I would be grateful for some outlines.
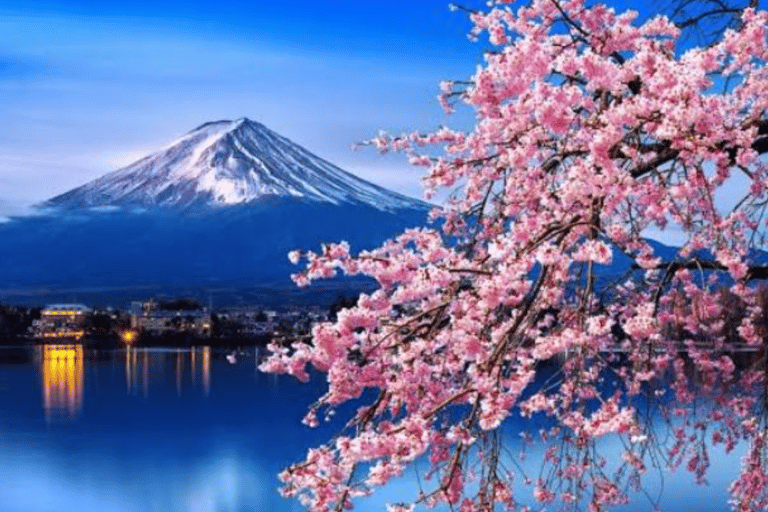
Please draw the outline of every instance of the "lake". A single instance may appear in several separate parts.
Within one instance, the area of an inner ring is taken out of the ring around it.
[[[235,362],[227,361],[227,352],[204,347],[189,349],[136,349],[113,351],[84,350],[81,345],[50,345],[32,347],[0,348],[0,512],[57,512],[73,510],[81,512],[182,512],[303,511],[299,502],[279,497],[277,473],[286,466],[303,458],[306,449],[328,439],[337,429],[333,424],[310,429],[300,423],[308,405],[324,391],[322,376],[316,376],[310,384],[301,384],[291,377],[267,375],[257,371],[259,352],[239,353]],[[712,449],[708,488],[695,486],[693,477],[683,469],[671,476],[648,478],[662,510],[728,510],[726,489],[738,471],[741,449],[727,456]],[[417,489],[413,476],[402,476],[381,494],[359,502],[358,510],[385,510],[384,503],[408,498]],[[526,422],[509,422],[507,434],[513,446]],[[648,498],[640,497],[630,505],[616,510],[651,510]],[[538,454],[531,450],[524,464],[533,464]]]

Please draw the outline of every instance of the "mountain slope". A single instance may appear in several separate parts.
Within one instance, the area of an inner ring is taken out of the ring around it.
[[[253,202],[269,196],[298,198],[337,205],[346,204],[367,205],[383,211],[424,207],[423,203],[389,191],[346,172],[256,122],[243,118],[234,121],[220,121],[207,123],[193,130],[154,153],[128,166],[103,176],[43,203],[43,208],[80,209],[94,207],[160,207],[176,209],[223,206]]]

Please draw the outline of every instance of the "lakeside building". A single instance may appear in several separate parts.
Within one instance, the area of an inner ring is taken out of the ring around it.
[[[220,323],[227,324],[234,334],[247,337],[256,337],[271,336],[281,334],[308,334],[316,323],[327,320],[327,311],[323,308],[314,306],[310,307],[286,306],[279,311],[267,309],[263,309],[257,305],[231,307],[215,312]]]
[[[257,306],[239,306],[225,309],[216,313],[220,324],[228,325],[229,328],[234,330],[232,334],[248,337],[265,336],[270,336],[278,329],[278,315],[275,311],[267,310],[263,310]]]
[[[84,336],[86,322],[92,310],[86,306],[81,304],[51,304],[42,309],[40,315],[40,319],[33,321],[31,329],[32,335],[37,338],[43,340],[73,339],[78,340]]]
[[[131,328],[136,331],[155,336],[170,333],[188,333],[200,337],[211,337],[211,316],[207,309],[203,308],[197,309],[167,309],[164,304],[155,300],[151,300],[144,302],[131,302]]]

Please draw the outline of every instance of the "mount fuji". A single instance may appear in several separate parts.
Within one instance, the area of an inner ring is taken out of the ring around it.
[[[255,202],[267,197],[282,197],[336,205],[346,204],[368,206],[383,211],[396,212],[404,209],[423,208],[423,204],[370,183],[342,170],[256,122],[243,118],[234,121],[221,121],[207,123],[189,132],[158,151],[132,164],[42,203],[42,208],[82,209],[92,207],[160,207],[178,210],[203,207],[219,207]]]
[[[86,298],[95,290],[133,290],[203,295],[213,289],[266,287],[271,290],[291,289],[289,274],[299,269],[288,262],[286,253],[293,249],[318,250],[323,242],[348,240],[354,250],[370,248],[406,228],[425,225],[430,205],[370,183],[337,167],[259,123],[244,119],[205,123],[157,151],[129,165],[39,204],[34,215],[14,218],[0,225],[0,298]]]

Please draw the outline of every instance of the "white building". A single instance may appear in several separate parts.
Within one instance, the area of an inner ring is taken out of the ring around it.
[[[59,339],[64,338],[79,339],[83,337],[85,333],[85,325],[88,318],[93,311],[86,306],[81,304],[51,304],[41,310],[41,319],[33,321],[32,330],[34,336],[41,339]]]

